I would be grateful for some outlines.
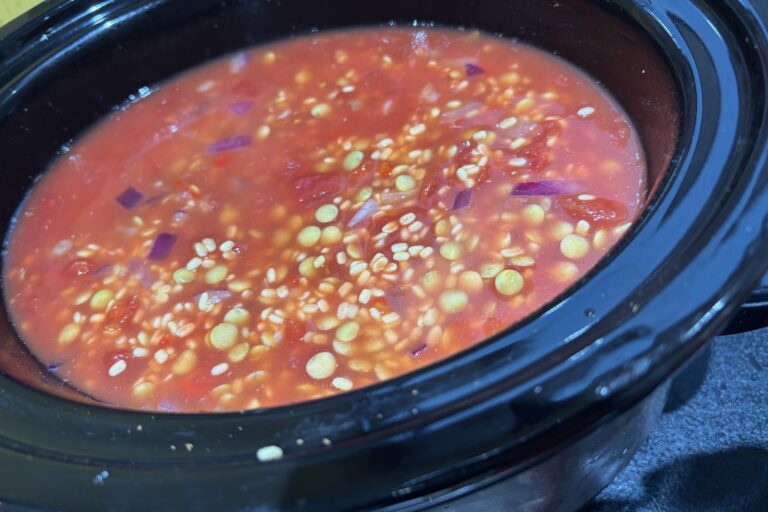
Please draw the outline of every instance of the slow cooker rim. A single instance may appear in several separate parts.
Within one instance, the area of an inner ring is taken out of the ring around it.
[[[57,17],[63,18],[62,25],[68,26],[84,17],[76,10],[79,5],[88,6],[88,0],[45,0],[43,3],[24,13],[7,25],[0,27],[0,52],[6,39],[28,30],[40,32],[40,27],[32,27],[41,20],[47,24],[55,26]],[[203,418],[242,417],[243,413],[259,413],[275,411],[290,411],[298,407],[319,402],[327,402],[339,397],[332,397],[283,406],[269,408],[263,411],[244,411],[217,413],[179,413],[115,408],[108,404],[88,403],[78,403],[68,399],[50,395],[41,391],[30,389],[39,398],[90,408],[95,411],[107,411],[122,414],[143,416],[198,419]],[[631,232],[615,248],[581,279],[560,295],[526,318],[478,344],[485,345],[505,337],[548,311],[557,309],[560,302],[582,286],[609,261],[615,253],[619,252],[632,236]],[[463,359],[465,352],[473,351],[476,347],[454,355],[435,364],[385,382],[348,392],[342,395],[346,397],[365,393],[375,388],[389,387],[410,377],[428,373],[431,368]],[[112,5],[117,6],[114,13],[97,14],[95,9],[89,9],[87,13],[97,15],[100,19],[98,23],[135,15],[138,9],[133,8],[119,9],[120,0],[107,0],[98,5],[99,9],[105,9]],[[29,44],[43,44],[48,41],[48,33],[54,30],[48,28],[44,37],[35,38],[26,33],[24,37]],[[169,0],[154,0],[146,3],[139,0],[135,2],[142,12]],[[642,218],[650,214],[651,208],[646,207],[631,230],[635,231]],[[661,180],[660,188],[671,179],[669,171]],[[657,198],[659,194],[653,194],[646,203],[652,204]],[[610,0],[596,0],[606,6],[613,4]],[[627,3],[623,0],[614,0],[615,3]],[[133,0],[125,0],[123,4],[127,5]],[[0,373],[0,378],[6,377]]]

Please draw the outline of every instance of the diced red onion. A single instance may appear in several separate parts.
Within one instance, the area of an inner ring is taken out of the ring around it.
[[[485,70],[481,67],[475,64],[471,63],[465,63],[465,69],[466,75],[469,77],[485,73]]]
[[[546,196],[553,195],[570,194],[579,192],[581,185],[579,182],[567,180],[543,180],[541,181],[534,181],[517,183],[513,189],[511,195],[516,196]]]
[[[50,371],[55,371],[59,369],[63,364],[63,362],[53,362],[47,365],[47,369]]]
[[[166,259],[170,253],[177,239],[177,235],[170,233],[159,233],[156,237],[147,258],[148,260],[159,261]]]
[[[348,223],[348,227],[354,227],[361,223],[372,215],[378,210],[378,206],[375,200],[369,199],[360,208],[350,220]]]
[[[251,144],[251,135],[239,135],[233,137],[221,140],[209,145],[208,150],[209,153],[216,153],[239,148],[247,146]]]
[[[229,290],[223,289],[214,289],[212,290],[207,290],[201,293],[194,296],[194,300],[198,301],[203,294],[207,294],[207,302],[212,305],[214,305],[230,298],[233,294]]]
[[[255,102],[248,100],[238,101],[230,103],[228,107],[230,111],[239,116],[243,116],[254,106]]]
[[[239,73],[244,68],[247,63],[247,58],[245,54],[240,52],[232,57],[229,62],[229,68],[231,73]]]
[[[471,203],[473,190],[470,188],[465,188],[458,193],[455,198],[452,209],[454,211],[456,211],[464,208],[470,206]]]
[[[409,352],[411,356],[416,356],[426,349],[427,345],[423,343],[421,343],[412,348]]]
[[[91,273],[94,276],[98,276],[106,274],[113,268],[112,264],[107,263],[102,265]]]
[[[116,200],[121,206],[127,210],[130,210],[137,206],[141,202],[144,197],[144,195],[132,186],[128,186],[121,194],[117,196]]]

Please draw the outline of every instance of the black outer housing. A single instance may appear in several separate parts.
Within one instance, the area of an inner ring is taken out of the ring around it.
[[[385,383],[324,400],[266,410],[225,414],[151,414],[112,409],[93,403],[55,380],[25,352],[6,317],[0,325],[0,499],[49,510],[308,510],[417,510],[457,498],[447,506],[461,512],[499,507],[532,511],[572,511],[610,481],[632,455],[660,411],[669,376],[723,327],[767,267],[768,143],[766,6],[759,1],[639,0],[481,0],[462,2],[388,0],[384,2],[273,0],[107,0],[97,3],[78,0],[51,0],[0,31],[0,149],[3,177],[0,217],[7,225],[22,197],[59,148],[136,91],[202,61],[251,44],[318,28],[417,20],[479,28],[520,38],[561,54],[600,79],[632,115],[644,141],[655,185],[649,206],[623,242],[576,286],[522,323],[446,361]],[[263,463],[255,458],[257,448],[271,443],[285,448],[283,460]]]

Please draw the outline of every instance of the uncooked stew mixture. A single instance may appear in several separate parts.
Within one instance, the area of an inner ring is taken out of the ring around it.
[[[19,211],[4,263],[6,299],[20,335],[40,360],[64,380],[99,400],[125,408],[167,411],[229,411],[289,404],[356,389],[417,369],[477,343],[537,310],[580,278],[614,245],[635,219],[645,190],[645,161],[637,134],[619,105],[586,75],[550,54],[508,40],[468,31],[415,28],[360,29],[321,33],[256,48],[194,69],[153,89],[141,89],[140,98],[103,121],[56,160]]]

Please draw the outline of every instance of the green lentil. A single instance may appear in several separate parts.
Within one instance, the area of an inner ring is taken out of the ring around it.
[[[190,270],[186,268],[178,268],[173,274],[173,279],[176,283],[181,284],[187,284],[192,282],[195,277],[195,273]]]
[[[320,118],[326,117],[331,111],[331,109],[329,105],[325,103],[321,103],[312,107],[310,112],[313,117]]]
[[[468,303],[468,297],[465,292],[458,290],[450,290],[442,293],[438,300],[438,304],[441,310],[447,313],[457,313],[463,311],[466,307]]]
[[[348,153],[343,162],[343,168],[348,171],[351,171],[357,168],[361,163],[365,156],[363,152],[358,150]]]
[[[333,204],[326,204],[321,206],[316,210],[315,214],[315,218],[318,222],[323,223],[328,223],[333,222],[336,218],[338,214],[339,210],[337,206]]]
[[[416,185],[416,181],[413,177],[408,174],[403,174],[396,177],[395,186],[398,191],[403,192],[408,192],[414,189]]]
[[[461,254],[461,246],[454,242],[445,242],[440,248],[440,254],[446,259],[450,261],[454,261],[460,258]]]
[[[186,350],[181,352],[176,360],[173,364],[171,369],[174,374],[181,375],[188,373],[196,366],[198,358],[196,353],[191,350]]]
[[[340,242],[342,238],[342,233],[340,229],[335,226],[326,226],[322,231],[321,238],[321,242],[325,245],[331,245]]]
[[[343,342],[347,342],[351,341],[356,338],[359,332],[359,324],[353,321],[349,321],[341,325],[336,331],[336,338]]]
[[[321,236],[321,229],[316,226],[307,226],[300,231],[297,236],[297,240],[302,247],[308,248],[313,246],[320,240]]]
[[[434,270],[428,272],[423,276],[422,281],[424,288],[429,291],[436,291],[440,286],[440,276],[438,272]]]
[[[110,302],[114,297],[114,293],[108,289],[103,289],[96,292],[92,297],[90,301],[90,307],[95,311],[104,311],[108,306]]]
[[[459,276],[459,284],[461,288],[468,292],[475,293],[481,291],[483,287],[483,283],[482,278],[478,272],[472,271],[463,271]]]
[[[239,362],[245,359],[248,354],[250,350],[250,345],[246,342],[242,342],[232,347],[227,353],[227,357],[229,361],[234,363]]]
[[[590,242],[581,236],[576,234],[568,234],[560,241],[560,250],[563,255],[570,259],[580,259],[587,255],[590,249]]]
[[[486,278],[495,278],[505,267],[500,263],[487,263],[480,266],[480,271],[481,277]]]
[[[364,187],[364,188],[360,190],[357,194],[355,198],[356,201],[361,202],[368,200],[372,195],[373,191],[371,187]]]
[[[238,329],[233,323],[224,322],[215,326],[210,332],[210,342],[213,347],[219,350],[226,350],[234,346],[238,338]]]
[[[523,276],[515,270],[507,269],[500,272],[495,278],[494,284],[498,292],[503,295],[508,296],[514,295],[518,293],[522,290],[524,283]]]
[[[228,271],[227,266],[223,265],[217,265],[206,272],[205,278],[205,282],[209,284],[216,284],[221,282],[227,277]]]
[[[336,360],[333,354],[329,352],[320,352],[311,357],[306,364],[306,372],[311,378],[319,380],[330,377],[335,371],[337,365]]]
[[[70,323],[65,326],[60,332],[58,338],[59,343],[63,345],[68,345],[76,340],[80,333],[80,326],[74,323]]]
[[[224,319],[225,322],[240,326],[247,324],[250,318],[250,313],[246,309],[239,307],[231,309],[225,314]]]
[[[314,266],[314,257],[307,257],[300,263],[298,269],[301,276],[305,277],[310,278],[316,274],[316,270]]]

